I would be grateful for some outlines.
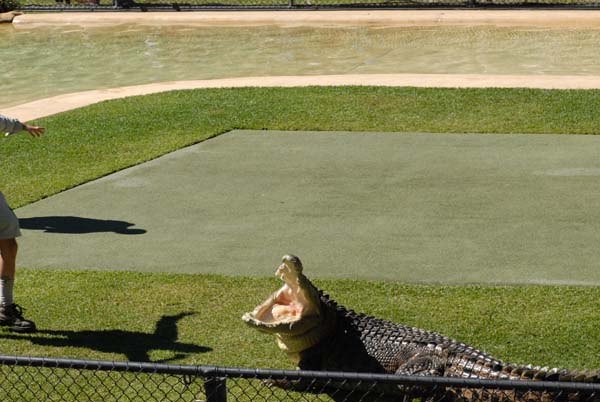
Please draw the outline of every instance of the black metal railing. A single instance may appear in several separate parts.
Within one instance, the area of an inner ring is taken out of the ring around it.
[[[412,400],[433,402],[454,400],[469,401],[528,402],[595,401],[600,397],[600,384],[576,382],[487,380],[440,377],[383,375],[377,374],[254,369],[205,366],[191,366],[150,363],[100,361],[13,356],[0,356],[0,401],[86,401],[142,401],[146,402],[181,401],[198,402],[253,401],[357,401]]]

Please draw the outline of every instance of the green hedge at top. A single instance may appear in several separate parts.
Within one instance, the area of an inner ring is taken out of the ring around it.
[[[0,12],[6,12],[11,11],[17,9],[18,9],[22,6],[18,0],[0,0]]]

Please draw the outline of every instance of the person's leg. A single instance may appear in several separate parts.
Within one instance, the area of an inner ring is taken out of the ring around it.
[[[12,290],[15,277],[16,261],[18,247],[16,237],[21,235],[18,219],[6,201],[3,194],[0,191],[0,309],[13,304]]]
[[[16,258],[18,249],[18,245],[15,238],[11,238],[7,239],[0,239],[0,306],[8,306],[13,304],[13,286],[15,277],[16,265]]]
[[[18,244],[14,238],[0,239],[0,326],[8,326],[11,331],[18,332],[33,332],[36,328],[33,322],[23,317],[21,307],[13,302],[13,287],[15,278],[16,264],[16,259],[18,248]]]
[[[13,302],[13,287],[15,278],[16,262],[18,247],[16,239],[21,235],[18,219],[6,201],[1,191],[0,194],[0,326],[9,326],[10,331],[21,332],[30,332],[35,331],[35,325],[32,321],[24,319],[22,313],[22,308]]]
[[[19,221],[18,219],[8,204],[2,192],[0,192],[0,279],[14,280],[15,276],[16,263],[16,259],[18,247],[16,239],[21,235]]]

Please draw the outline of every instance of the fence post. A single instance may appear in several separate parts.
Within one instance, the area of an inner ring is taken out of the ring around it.
[[[220,377],[205,377],[204,383],[204,387],[206,396],[206,402],[227,402],[227,397],[226,378]]]

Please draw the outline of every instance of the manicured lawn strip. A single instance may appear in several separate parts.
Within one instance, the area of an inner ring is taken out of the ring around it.
[[[292,368],[291,364],[277,348],[273,338],[246,327],[240,319],[243,313],[252,309],[281,285],[277,278],[251,278],[210,275],[151,274],[123,272],[66,271],[21,269],[16,300],[27,308],[26,315],[36,321],[41,332],[30,335],[16,335],[0,329],[0,353],[38,356],[122,360],[138,358],[148,351],[147,360],[175,363],[254,367]],[[571,287],[529,286],[525,287],[429,286],[347,280],[315,280],[316,284],[325,290],[340,303],[356,310],[408,325],[434,330],[477,347],[507,361],[574,368],[600,368],[600,355],[589,351],[600,350],[596,307],[600,302],[600,287]],[[162,316],[173,316],[185,313],[194,313],[179,319],[176,340],[168,330],[155,334],[156,323]]]
[[[543,133],[598,134],[600,130],[600,91],[591,90],[463,89],[387,88],[365,87],[309,87],[305,88],[265,88],[215,89],[180,91],[109,101],[39,120],[49,131],[43,139],[35,139],[23,134],[2,139],[3,167],[0,171],[0,186],[15,208],[80,184],[234,129],[390,131],[495,133]]]
[[[599,134],[600,118],[597,113],[600,91],[499,90],[384,88],[335,88],[263,89],[254,88],[183,91],[105,102],[38,121],[49,129],[46,137],[36,140],[23,135],[2,139],[3,168],[0,172],[0,187],[16,207],[236,128],[258,129],[513,133]],[[213,275],[146,274],[125,272],[55,271],[18,268],[17,301],[27,308],[26,315],[36,321],[41,332],[30,335],[15,335],[1,329],[0,353],[36,356],[118,360],[149,360],[173,363],[257,367],[293,368],[277,348],[272,338],[247,328],[239,318],[279,286],[277,279],[228,277]],[[510,362],[579,368],[600,368],[600,355],[588,351],[600,349],[595,308],[600,300],[600,289],[591,287],[486,287],[480,286],[444,287],[344,280],[319,280],[315,282],[343,304],[366,313],[446,334]],[[163,317],[191,313],[178,321],[177,339],[161,330],[162,337],[154,336],[156,323]]]

